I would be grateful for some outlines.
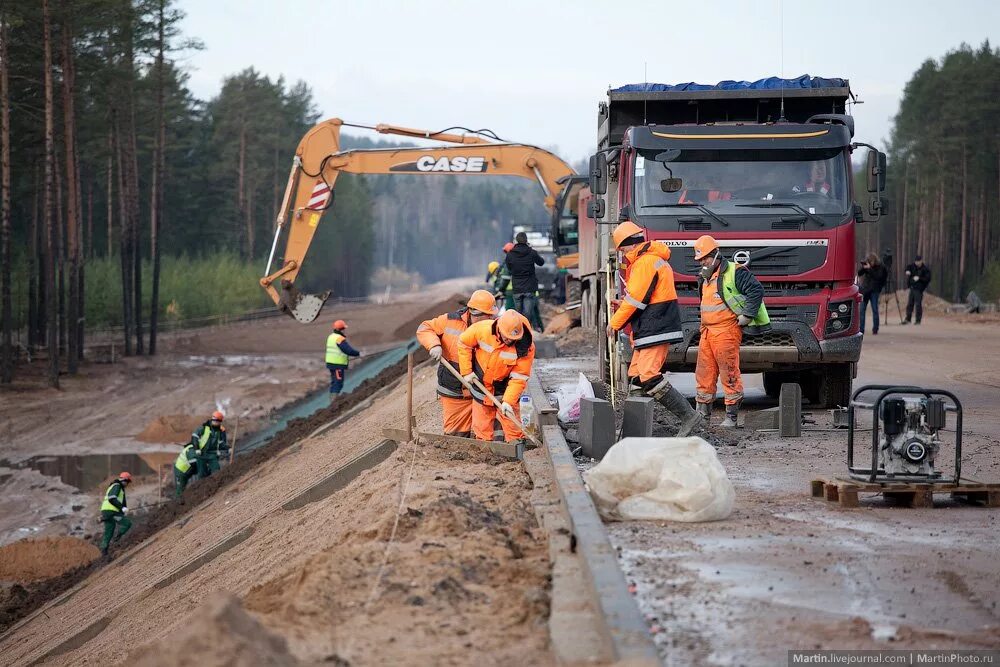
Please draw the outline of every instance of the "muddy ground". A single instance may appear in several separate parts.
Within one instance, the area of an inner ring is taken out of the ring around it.
[[[184,645],[209,647],[197,664],[231,664],[233,656],[265,651],[281,657],[275,664],[502,664],[551,665],[548,643],[549,571],[547,538],[537,525],[529,499],[531,484],[522,466],[473,450],[444,449],[428,445],[401,445],[386,461],[366,471],[340,491],[299,503],[305,491],[382,440],[381,428],[405,424],[405,382],[347,422],[286,449],[269,464],[255,468],[138,547],[127,551],[87,580],[85,584],[0,640],[0,656],[13,665],[44,658],[47,664],[178,664],[162,653],[173,637],[184,636]],[[441,429],[434,369],[422,366],[415,375],[415,405],[419,430]],[[221,589],[236,595],[236,602],[212,596]],[[236,628],[221,639],[214,635],[221,629]],[[204,616],[209,622],[193,625],[190,620]],[[267,632],[254,633],[254,622]]]
[[[159,340],[160,352],[156,357],[130,357],[114,363],[84,363],[78,376],[62,376],[59,391],[46,387],[43,363],[19,366],[13,387],[0,389],[0,496],[12,501],[0,506],[0,545],[22,538],[66,534],[91,539],[99,527],[94,521],[98,497],[110,478],[122,469],[137,473],[143,478],[129,490],[132,507],[158,502],[160,474],[170,483],[169,467],[193,426],[199,424],[216,408],[226,412],[229,431],[246,434],[269,423],[278,409],[324,387],[329,377],[322,358],[326,338],[335,319],[347,319],[351,342],[367,354],[383,350],[406,337],[405,330],[414,329],[429,305],[475,287],[475,280],[456,279],[429,286],[419,293],[394,296],[391,304],[329,304],[314,324],[302,325],[286,317],[164,334]]]
[[[809,483],[813,477],[846,474],[846,433],[832,430],[829,413],[815,409],[801,439],[782,439],[772,434],[730,434],[714,428],[708,433],[737,490],[736,510],[728,520],[704,524],[613,523],[607,529],[666,665],[785,665],[789,649],[1000,648],[1000,509],[962,506],[940,495],[932,510],[892,507],[879,497],[863,501],[860,509],[845,509],[810,498]],[[857,382],[915,384],[953,390],[963,402],[966,410],[963,475],[984,482],[1000,482],[1000,336],[986,318],[930,316],[919,327],[888,324],[866,340]],[[576,374],[572,361],[538,362],[544,385],[566,383]],[[747,410],[775,405],[764,395],[759,376],[747,376]],[[676,374],[674,382],[690,396],[694,394],[693,377]],[[590,374],[594,369],[589,358],[575,362]],[[713,422],[722,419],[718,407]]]

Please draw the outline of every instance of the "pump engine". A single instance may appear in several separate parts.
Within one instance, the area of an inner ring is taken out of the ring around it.
[[[908,397],[887,398],[881,405],[880,416],[883,428],[879,445],[879,468],[888,476],[923,476],[932,478],[941,476],[934,469],[934,463],[941,444],[938,432],[945,424],[945,404],[940,398]]]

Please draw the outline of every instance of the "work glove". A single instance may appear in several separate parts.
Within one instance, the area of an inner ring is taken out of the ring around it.
[[[501,414],[505,417],[512,421],[516,421],[516,416],[514,410],[512,406],[506,402],[504,402],[500,409]]]
[[[477,377],[474,373],[470,373],[463,376],[463,379],[466,383],[471,384]]]
[[[615,337],[616,333],[615,329],[610,325],[609,324],[606,330],[606,334],[607,338],[611,339]]]
[[[746,327],[752,322],[752,318],[748,316],[744,315],[738,315],[738,325],[741,327]]]
[[[442,353],[442,346],[438,345],[431,348],[429,352],[430,357],[436,361],[441,359]]]
[[[127,506],[123,506],[121,509],[121,511],[123,515],[128,513],[128,509]]]

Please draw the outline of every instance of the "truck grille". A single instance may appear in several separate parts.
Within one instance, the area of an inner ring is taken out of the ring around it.
[[[756,276],[794,276],[819,268],[826,261],[828,248],[822,245],[808,246],[793,246],[789,247],[758,245],[748,245],[744,247],[725,246],[724,253],[727,257],[732,257],[735,252],[741,250],[749,251],[751,255],[749,267]],[[671,250],[677,258],[677,262],[671,261],[680,273],[696,276],[701,267],[694,259],[694,247],[677,247]]]
[[[740,347],[755,347],[770,346],[795,347],[795,343],[790,334],[783,332],[771,331],[755,336],[744,336]],[[689,344],[693,347],[698,346],[700,339],[700,333],[696,333]]]
[[[804,323],[811,327],[816,324],[818,312],[818,306],[814,305],[767,305],[768,314],[772,321],[792,321]],[[700,322],[700,308],[696,306],[685,306],[681,307],[682,322]]]

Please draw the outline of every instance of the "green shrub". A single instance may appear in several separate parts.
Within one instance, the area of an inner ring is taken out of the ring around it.
[[[1000,261],[991,261],[986,267],[977,282],[975,289],[980,298],[985,301],[995,301],[1000,300]]]

